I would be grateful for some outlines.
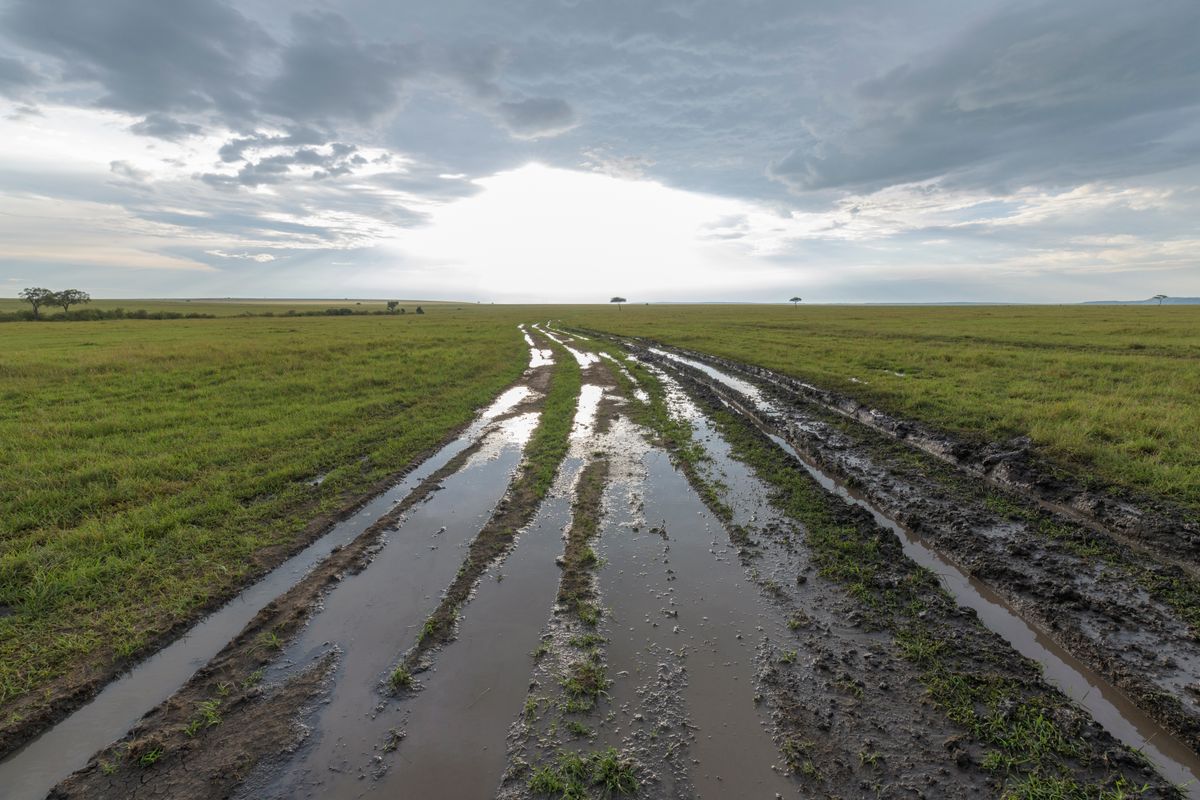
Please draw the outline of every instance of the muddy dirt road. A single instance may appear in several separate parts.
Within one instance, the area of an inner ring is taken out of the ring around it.
[[[539,323],[520,327],[531,351],[527,373],[454,442],[300,555],[0,765],[5,797],[118,798],[599,797],[1196,797],[1199,646],[1189,607],[1193,579],[1185,568],[1135,549],[1106,527],[1087,524],[848,416],[778,376],[645,343],[612,340]]]

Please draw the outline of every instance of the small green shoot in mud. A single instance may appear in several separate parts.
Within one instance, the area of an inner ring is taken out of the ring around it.
[[[614,748],[595,753],[560,753],[554,766],[547,765],[534,769],[527,786],[533,794],[569,800],[584,800],[589,797],[605,797],[634,795],[640,787],[636,766],[632,759],[624,756]]]
[[[387,733],[387,736],[384,742],[383,747],[384,752],[392,752],[396,750],[402,740],[405,736],[405,732],[396,728],[390,728]]]
[[[860,766],[873,768],[877,767],[881,755],[875,751],[864,750],[859,752]]]
[[[551,651],[551,647],[549,642],[543,641],[530,653],[534,660],[539,660]]]
[[[284,643],[282,637],[276,631],[272,630],[263,632],[259,637],[259,644],[264,647],[271,650],[278,650],[282,649]]]
[[[605,667],[591,660],[583,660],[572,663],[568,669],[568,674],[562,679],[561,684],[568,696],[567,711],[587,711],[594,707],[601,696],[606,695],[611,682],[607,677]]]
[[[536,718],[539,705],[538,700],[532,697],[528,697],[524,703],[523,712],[524,718],[528,721],[532,721]]]
[[[566,723],[566,730],[576,737],[583,738],[590,737],[593,733],[592,729],[582,723],[575,720],[571,720]]]
[[[259,668],[250,673],[242,683],[242,688],[247,689],[259,683],[264,676],[266,670]]]
[[[792,664],[796,662],[798,658],[798,650],[792,649],[783,652],[779,657],[779,663],[786,664]]]
[[[601,614],[600,608],[595,604],[588,602],[579,602],[576,607],[576,611],[577,615],[582,622],[590,627],[594,627],[598,624]]]
[[[566,785],[553,768],[548,766],[535,769],[529,780],[528,787],[533,794],[547,796],[564,796]]]
[[[798,630],[807,624],[808,624],[809,620],[806,616],[797,613],[789,616],[787,620],[787,627],[792,631]]]
[[[138,756],[137,763],[144,768],[152,766],[160,760],[164,753],[163,747],[156,747]]]
[[[104,760],[100,760],[99,767],[102,774],[106,776],[112,776],[117,770],[117,765],[111,762]]]
[[[398,692],[411,689],[414,681],[413,676],[409,668],[405,665],[400,665],[390,675],[388,681],[393,690]]]
[[[221,724],[222,718],[218,712],[222,701],[216,699],[211,699],[197,703],[198,713],[198,717],[202,722],[205,727],[211,727]]]
[[[577,635],[572,637],[568,640],[568,644],[577,648],[587,650],[596,648],[608,641],[602,636],[594,632]]]

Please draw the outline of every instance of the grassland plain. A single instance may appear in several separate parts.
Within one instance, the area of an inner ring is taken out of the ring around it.
[[[196,314],[219,317],[251,315],[264,315],[287,316],[289,312],[302,314],[329,309],[348,308],[357,313],[383,312],[387,310],[386,299],[290,299],[214,298],[180,299],[164,298],[160,299],[93,299],[88,304],[72,306],[72,315],[80,310],[112,311],[118,309],[132,312],[141,310],[151,314],[163,312],[178,314]],[[445,301],[413,300],[396,298],[401,307],[411,314],[416,307],[445,306],[460,308],[477,304]],[[6,315],[31,311],[31,307],[27,302],[14,298],[0,298],[0,320]],[[42,306],[41,316],[51,320],[64,314],[60,307]]]
[[[1200,507],[1200,403],[1200,307],[1043,307],[755,306],[733,305],[645,306],[627,305],[622,309],[585,306],[554,310],[566,324],[626,335],[641,336],[766,367],[839,391],[894,414],[916,419],[975,441],[1028,435],[1042,455],[1080,475],[1174,500],[1196,510]]]
[[[0,726],[14,725],[15,700],[46,695],[56,678],[132,659],[215,599],[227,595],[269,560],[294,547],[307,524],[348,504],[439,442],[522,372],[528,353],[509,313],[480,314],[469,306],[458,313],[374,317],[83,322],[67,325],[16,323],[4,326],[0,365],[0,695]]]

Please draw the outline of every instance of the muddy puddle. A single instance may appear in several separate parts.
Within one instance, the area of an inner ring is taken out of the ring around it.
[[[678,699],[686,713],[688,735],[684,742],[689,796],[702,798],[800,796],[798,783],[781,773],[779,751],[756,703],[757,655],[787,636],[783,625],[742,570],[721,523],[710,513],[662,449],[650,449],[643,454],[644,482],[631,485],[613,484],[609,505],[625,512],[616,514],[605,527],[598,548],[606,563],[598,575],[610,614],[608,656],[614,683],[610,693],[616,714],[602,738],[617,746],[647,748],[664,733],[655,707],[642,699],[670,695],[655,691],[664,679],[676,681],[681,687]]]
[[[549,328],[533,325],[534,329],[540,333],[566,349],[576,361],[582,370],[600,362],[599,356],[595,353],[573,347],[568,343],[576,340],[572,336],[558,332],[553,334]]]
[[[357,797],[363,790],[362,777],[378,775],[385,767],[382,755],[403,724],[386,702],[387,677],[399,656],[411,645],[463,561],[465,549],[490,516],[513,476],[537,414],[512,416],[485,438],[483,446],[461,469],[444,480],[439,490],[408,512],[365,570],[342,581],[327,596],[300,636],[290,644],[267,675],[268,683],[277,682],[334,651],[338,660],[325,700],[303,720],[312,733],[294,758],[279,774],[253,776],[245,785],[243,797]]]
[[[1118,740],[1145,755],[1166,778],[1185,787],[1189,797],[1200,797],[1200,757],[1139,708],[1126,695],[1024,618],[991,588],[966,574],[910,529],[889,516],[860,493],[853,491],[770,429],[767,436],[796,459],[819,484],[842,499],[869,512],[878,524],[896,534],[907,557],[936,573],[942,585],[958,604],[975,611],[984,625],[1007,641],[1016,651],[1041,665],[1045,679],[1089,712],[1093,718]],[[745,415],[747,406],[754,411],[750,416],[762,427],[760,416],[777,414],[777,408],[751,383],[704,363],[655,348],[655,355],[698,370],[715,382],[736,393],[729,408]]]
[[[553,356],[553,351],[545,348],[540,348],[528,332],[524,324],[518,326],[522,333],[524,339],[530,350],[530,357],[529,368],[533,369],[540,367],[553,365],[554,361]]]
[[[508,555],[488,567],[460,620],[456,637],[439,655],[432,669],[419,675],[420,690],[394,702],[402,716],[403,737],[373,791],[379,796],[484,798],[494,795],[506,768],[505,734],[521,712],[548,610],[554,605],[560,573],[557,562],[563,552],[563,538],[571,522],[573,494],[587,458],[596,446],[597,411],[603,396],[602,386],[583,384],[569,438],[569,448],[549,494]]]
[[[425,477],[438,470],[477,441],[486,428],[531,395],[527,386],[516,386],[502,393],[463,433],[349,517],[334,525],[328,532],[189,629],[187,633],[143,661],[121,677],[111,682],[92,700],[0,763],[0,782],[5,800],[41,800],[55,784],[86,764],[92,754],[125,734],[142,716],[173,694],[251,621],[268,604],[288,590],[334,550],[349,543],[411,493]]]

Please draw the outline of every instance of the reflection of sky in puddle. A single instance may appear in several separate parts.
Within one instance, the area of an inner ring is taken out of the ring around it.
[[[481,415],[481,419],[488,420],[493,419],[511,410],[533,393],[528,386],[520,385],[511,388],[502,393]]]
[[[773,404],[765,398],[760,390],[752,384],[744,380],[737,378],[701,362],[655,348],[650,348],[650,352],[697,369],[714,379],[738,392],[751,400],[761,410],[773,414],[778,412]]]
[[[581,368],[586,368],[594,364],[599,363],[599,358],[596,354],[589,352],[584,352],[576,349],[567,344],[565,340],[548,331],[537,326],[533,326],[538,330],[552,340],[566,349],[575,359]]]
[[[553,353],[551,350],[538,348],[535,342],[525,329],[524,325],[518,326],[522,333],[523,337],[530,349],[530,368],[553,365]]]
[[[594,430],[599,402],[603,394],[603,388],[597,385],[586,384],[581,387],[578,405],[570,435],[570,439],[581,439],[590,437]]]
[[[505,449],[511,447],[522,448],[529,441],[541,415],[537,412],[527,412],[504,420],[496,425],[484,438],[479,449],[469,458],[464,469],[495,458]]]

